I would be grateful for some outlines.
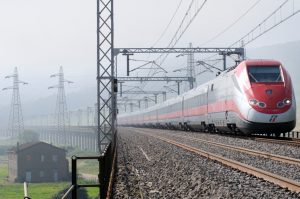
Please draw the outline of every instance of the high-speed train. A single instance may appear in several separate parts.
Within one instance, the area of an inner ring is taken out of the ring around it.
[[[235,67],[230,68],[219,75],[214,79],[174,98],[146,109],[135,112],[122,114],[118,116],[118,125],[129,126],[154,127],[189,130],[212,131],[233,132],[245,134],[252,134],[275,133],[278,137],[281,133],[290,131],[295,127],[296,121],[296,103],[290,76],[281,63],[273,60],[245,60]]]

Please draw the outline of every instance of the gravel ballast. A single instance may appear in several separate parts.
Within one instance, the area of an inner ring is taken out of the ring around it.
[[[291,192],[278,186],[255,177],[238,171],[190,152],[186,151],[175,146],[145,135],[138,133],[139,129],[125,128],[120,128],[118,132],[118,166],[113,193],[113,198],[300,198],[299,194]]]

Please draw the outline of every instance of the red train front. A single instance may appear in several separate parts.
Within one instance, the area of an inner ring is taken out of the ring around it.
[[[251,133],[275,133],[277,134],[290,131],[295,127],[296,117],[296,104],[291,79],[289,75],[280,62],[268,60],[250,60],[242,62],[236,69],[235,74],[237,79],[241,87],[241,94],[244,95],[243,100],[236,104],[240,104],[239,109],[240,109],[242,118],[237,125],[242,132]]]

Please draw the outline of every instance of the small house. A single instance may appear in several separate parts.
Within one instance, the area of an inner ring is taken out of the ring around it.
[[[55,182],[60,181],[69,180],[69,175],[68,162],[66,158],[66,152],[65,150],[44,142],[35,142],[18,145],[14,148],[8,152],[8,164],[9,174],[8,178],[10,182],[41,182]]]

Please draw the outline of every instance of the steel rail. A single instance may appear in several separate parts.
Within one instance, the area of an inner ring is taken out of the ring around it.
[[[223,157],[203,150],[183,144],[163,137],[138,131],[136,131],[136,132],[155,138],[176,146],[186,150],[197,154],[212,160],[214,160],[223,164],[230,167],[257,177],[273,183],[278,185],[283,188],[287,188],[288,190],[297,192],[298,194],[300,191],[300,183],[296,181],[277,175],[263,170],[243,163]]]
[[[277,155],[265,152],[254,150],[241,147],[232,146],[220,143],[210,141],[197,138],[189,137],[178,135],[171,135],[181,138],[183,138],[204,143],[209,144],[222,148],[240,152],[245,153],[251,155],[258,156],[273,160],[279,161],[290,164],[294,164],[300,166],[300,159],[299,159],[288,157]]]
[[[218,147],[240,152],[255,156],[258,156],[273,160],[295,165],[300,166],[300,159],[299,159],[288,157],[277,155],[265,152],[254,150],[241,147],[238,147],[224,144],[210,141],[197,138],[193,138],[193,137],[177,135],[169,133],[167,133],[177,137],[186,139],[194,141],[198,141],[204,143],[213,145]],[[284,140],[279,140],[282,141]]]
[[[255,137],[254,140],[257,141],[272,143],[277,144],[286,144],[291,145],[300,146],[300,140],[284,140],[268,138]]]

